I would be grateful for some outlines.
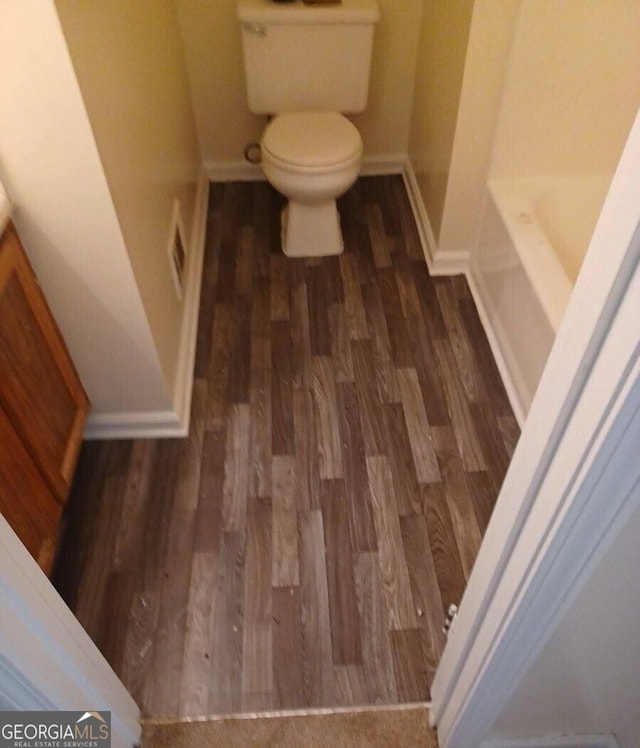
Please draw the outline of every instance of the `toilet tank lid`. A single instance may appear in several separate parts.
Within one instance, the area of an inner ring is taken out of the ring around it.
[[[293,2],[279,3],[272,0],[237,0],[237,16],[241,23],[259,23],[263,24],[274,23],[283,24],[328,23],[374,23],[379,20],[380,14],[377,0],[342,0],[338,3],[333,4],[306,4],[300,0]]]

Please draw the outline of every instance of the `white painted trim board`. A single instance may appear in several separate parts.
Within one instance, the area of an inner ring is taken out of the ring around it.
[[[260,164],[252,164],[242,159],[224,161],[210,160],[203,165],[211,182],[255,181],[265,181],[265,177]],[[392,174],[402,174],[406,157],[402,154],[386,154],[364,155],[360,174],[366,176]]]
[[[499,341],[508,339],[505,334],[500,335],[500,331],[495,329],[491,322],[491,318],[484,303],[488,296],[485,292],[481,276],[475,276],[472,265],[465,274],[481,323],[486,335],[492,355],[497,367],[515,417],[521,430],[523,429],[526,420],[527,410],[519,395],[519,389],[514,380],[513,372],[517,370],[515,366],[510,364],[511,352],[503,348]]]
[[[447,252],[437,252],[437,243],[426,208],[424,204],[416,176],[409,158],[405,156],[403,163],[402,174],[417,228],[424,255],[430,275],[435,276],[448,276],[467,273],[469,264],[469,253],[465,251]]]
[[[166,438],[175,438],[184,436],[183,427],[176,412],[172,410],[165,411],[149,411],[101,414],[97,413],[90,414],[85,428],[84,439],[88,440]]]
[[[617,741],[613,735],[551,735],[547,736],[515,739],[498,739],[483,742],[481,748],[620,748]]]

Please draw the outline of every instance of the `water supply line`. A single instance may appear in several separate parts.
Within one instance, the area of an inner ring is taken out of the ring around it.
[[[261,148],[259,142],[252,142],[247,145],[244,149],[244,156],[246,161],[252,164],[260,164],[262,159],[261,158]]]

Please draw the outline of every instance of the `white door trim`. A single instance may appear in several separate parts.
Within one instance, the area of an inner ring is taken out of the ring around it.
[[[139,709],[109,665],[4,519],[0,516],[0,695],[5,703],[20,709],[52,709],[94,711],[111,710],[112,748],[131,748],[140,738]]]
[[[509,740],[497,740],[488,742],[482,744],[481,748],[620,748],[618,743],[614,736],[610,735],[585,735],[569,736],[553,735],[540,738],[529,738]]]
[[[640,170],[640,115],[634,124],[606,200],[581,272],[508,472],[432,687],[432,719],[438,726],[441,748],[476,748],[506,704],[532,657],[538,652],[563,615],[564,608],[556,599],[559,584],[565,597],[575,595],[595,558],[603,551],[636,496],[633,490],[633,459],[619,467],[631,483],[618,486],[615,498],[597,489],[613,445],[626,439],[622,425],[632,428],[637,392],[640,303],[638,260],[640,253]],[[544,575],[559,572],[556,586],[544,585]],[[594,527],[589,524],[596,504],[602,521]]]

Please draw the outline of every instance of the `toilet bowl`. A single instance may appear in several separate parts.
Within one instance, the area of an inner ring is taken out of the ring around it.
[[[340,254],[344,248],[336,199],[349,189],[357,178],[361,165],[363,146],[361,137],[356,127],[339,112],[318,112],[305,111],[280,114],[272,119],[265,130],[261,141],[262,165],[265,176],[275,189],[289,199],[282,213],[281,234],[283,252],[290,257],[310,257]]]

